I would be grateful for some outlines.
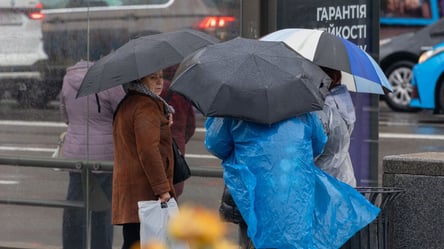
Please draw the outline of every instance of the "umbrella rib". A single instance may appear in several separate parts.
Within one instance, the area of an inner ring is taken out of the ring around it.
[[[295,75],[290,72],[286,71],[281,69],[283,68],[279,67],[273,63],[270,62],[270,60],[262,56],[258,56],[256,57],[255,58],[255,62],[257,66],[257,62],[256,58],[263,60],[265,62],[266,62],[272,66],[274,71],[278,71],[294,77]],[[294,57],[290,56],[289,56],[285,58],[294,59]],[[281,59],[283,57],[281,57],[277,59]],[[263,72],[262,74],[264,75]],[[296,64],[295,66],[297,66]],[[261,71],[262,73],[262,70]]]

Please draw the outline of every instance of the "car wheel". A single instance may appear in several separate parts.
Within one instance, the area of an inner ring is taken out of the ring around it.
[[[411,100],[412,88],[411,82],[412,78],[412,69],[415,64],[414,62],[405,60],[407,61],[400,61],[395,63],[386,69],[385,73],[393,89],[393,92],[387,94],[384,98],[387,104],[391,109],[395,111],[408,112],[414,112],[420,110],[416,108],[411,108],[409,105]]]
[[[41,82],[37,81],[28,81],[23,83],[19,90],[17,96],[17,101],[20,107],[25,108],[33,107],[38,108],[45,108],[48,102],[48,98],[46,94],[46,89]]]

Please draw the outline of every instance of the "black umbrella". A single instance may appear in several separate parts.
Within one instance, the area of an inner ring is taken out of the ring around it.
[[[179,63],[188,55],[208,45],[218,43],[217,39],[209,35],[199,31],[186,29],[184,30],[144,36],[131,40],[112,53],[98,60],[88,71],[77,94],[77,98],[83,96],[99,92],[112,87],[138,79],[155,72]]]
[[[181,94],[191,101],[195,107],[207,116],[215,116],[232,117],[266,124],[270,124],[304,113],[322,109],[324,98],[331,80],[320,68],[281,42],[261,41],[242,38],[236,38],[229,41],[208,46],[187,57],[179,67],[170,89]]]

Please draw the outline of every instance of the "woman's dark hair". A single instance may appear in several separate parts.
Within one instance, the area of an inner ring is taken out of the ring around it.
[[[322,67],[321,65],[321,69],[332,79],[332,81],[329,87],[329,90],[334,87],[340,85],[341,83],[342,76],[341,71],[334,69],[333,69],[326,67]]]

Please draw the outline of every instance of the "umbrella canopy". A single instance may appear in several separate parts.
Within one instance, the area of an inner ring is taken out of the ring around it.
[[[84,78],[81,86],[78,91],[77,98],[83,96],[99,92],[109,88],[142,78],[147,75],[179,63],[188,55],[205,46],[217,43],[217,39],[209,35],[199,31],[186,29],[184,30],[144,36],[131,40],[112,53],[98,60],[88,71]]]
[[[208,46],[198,51],[184,60],[179,67],[171,85],[170,89],[181,94],[191,101],[195,107],[207,116],[232,117],[265,124],[271,124],[303,113],[322,109],[324,98],[331,80],[319,67],[303,57],[281,42],[269,42],[243,38],[239,37],[229,41]]]
[[[385,90],[392,91],[391,85],[380,67],[372,57],[358,46],[347,40],[324,31],[311,29],[303,29],[294,28],[279,30],[262,37],[261,40],[268,41],[282,41],[305,57],[318,65],[342,71],[342,82],[350,91],[368,93],[384,94]]]

